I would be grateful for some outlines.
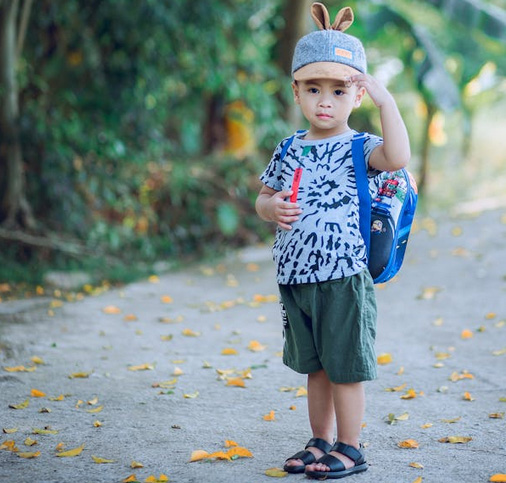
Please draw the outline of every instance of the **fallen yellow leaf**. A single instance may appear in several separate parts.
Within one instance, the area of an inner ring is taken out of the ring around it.
[[[90,376],[91,372],[74,372],[76,373],[72,373],[68,376],[70,379],[81,378],[87,378]]]
[[[132,461],[130,465],[130,467],[133,469],[142,468],[145,466],[142,463],[134,461]]]
[[[197,337],[201,335],[200,332],[194,331],[190,329],[187,328],[182,331],[182,335],[189,337]]]
[[[422,483],[423,479],[420,475],[419,477],[418,477],[411,483]]]
[[[471,395],[469,392],[465,392],[463,396],[463,399],[467,401],[473,401],[475,400]]]
[[[417,397],[416,391],[412,388],[408,390],[407,390],[405,394],[401,396],[399,397],[404,400],[413,399]]]
[[[194,393],[189,393],[183,394],[183,397],[186,399],[193,399],[198,397],[199,396],[199,392],[197,391]]]
[[[107,306],[102,309],[103,313],[108,314],[117,314],[121,313],[121,309],[115,306],[111,305]]]
[[[193,451],[190,458],[190,462],[200,461],[201,460],[207,458],[209,454],[207,451],[201,450],[197,450]]]
[[[123,483],[136,483],[138,482],[137,478],[135,474],[131,474],[133,475],[130,475],[121,482]]]
[[[253,352],[258,352],[262,351],[266,349],[266,346],[261,344],[259,341],[253,340],[249,342],[248,349]]]
[[[43,365],[44,363],[45,362],[41,358],[37,356],[33,356],[32,358],[31,356],[31,360],[34,364]]]
[[[19,457],[29,459],[36,458],[40,456],[42,452],[38,451],[36,452],[18,452],[16,453]]]
[[[301,386],[297,391],[296,393],[296,397],[308,396],[307,395],[307,389],[305,387]]]
[[[94,420],[93,426],[96,427],[100,427],[104,424],[98,420],[96,420],[95,422]]]
[[[237,447],[238,445],[239,444],[232,440],[226,440],[225,443],[225,447],[229,448],[230,447]]]
[[[412,439],[408,439],[398,443],[398,446],[401,448],[415,449],[419,447],[419,443],[416,440]]]
[[[5,450],[13,452],[17,452],[19,451],[18,448],[17,448],[14,440],[7,440],[0,444],[0,450]]]
[[[289,474],[283,470],[284,469],[274,467],[276,468],[271,468],[266,470],[265,473],[266,476],[273,477],[279,477],[277,478],[285,477]]]
[[[32,446],[37,444],[37,441],[32,439],[33,438],[27,437],[24,442],[25,445],[28,446]]]
[[[18,366],[4,367],[4,370],[7,372],[32,372],[36,370],[36,368],[35,366],[27,368],[25,366],[21,365]]]
[[[41,398],[46,396],[47,395],[43,392],[39,390],[35,389],[31,389],[30,396],[33,397],[37,397]]]
[[[413,462],[409,464],[409,466],[415,468],[419,469],[423,469],[425,467],[421,464],[416,462]]]
[[[8,434],[12,434],[18,431],[18,428],[3,428],[3,433]]]
[[[442,443],[460,444],[464,444],[469,442],[472,441],[472,437],[458,436],[449,436],[439,439],[438,441]]]
[[[62,394],[58,395],[60,396],[54,397],[49,398],[50,401],[63,401],[64,399],[64,395]]]
[[[498,413],[491,413],[489,414],[489,418],[494,419],[504,419],[505,412],[500,412]]]
[[[100,464],[104,464],[117,462],[114,460],[97,457],[93,455],[91,457],[95,463]]]
[[[461,417],[455,417],[457,418],[447,419],[442,419],[441,421],[445,423],[452,424],[457,422],[461,420]]]
[[[392,355],[389,353],[383,353],[377,356],[377,363],[381,365],[385,365],[391,363],[393,360]]]
[[[221,354],[224,355],[238,355],[238,351],[236,349],[232,348],[226,348],[222,350]]]
[[[274,421],[275,419],[275,411],[271,410],[268,414],[264,415],[263,418],[266,421]]]
[[[29,405],[29,399],[26,399],[23,403],[15,404],[11,404],[10,403],[9,408],[16,409],[24,409],[28,407]]]
[[[84,444],[82,444],[82,445],[74,449],[62,452],[56,454],[57,457],[72,457],[79,456],[82,452],[84,448]]]
[[[168,295],[165,295],[161,297],[161,302],[167,304],[169,304],[173,302],[173,301],[172,297]]]
[[[388,388],[385,389],[385,391],[390,392],[399,392],[403,390],[407,385],[407,383],[405,383],[399,386]]]
[[[473,337],[474,335],[472,331],[468,329],[464,329],[461,333],[461,338],[464,339],[468,339]]]
[[[59,433],[59,431],[57,430],[52,430],[47,427],[47,429],[45,429],[33,428],[32,433],[33,434],[47,435],[49,434],[54,435]]]
[[[506,474],[495,474],[490,477],[489,482],[500,483],[506,483]]]
[[[154,370],[154,368],[155,368],[153,364],[146,363],[144,364],[143,364],[131,366],[128,367],[128,370],[133,371],[150,370]]]
[[[238,377],[236,378],[231,378],[227,380],[227,386],[242,387],[242,388],[246,387],[245,384],[244,380]]]
[[[434,299],[437,293],[441,291],[441,289],[437,287],[426,287],[418,297],[419,299],[426,300],[430,300]]]
[[[144,480],[145,482],[146,483],[165,483],[169,481],[169,479],[166,475],[162,474],[159,474],[161,475],[157,478],[153,475],[151,475]]]
[[[474,376],[466,371],[462,371],[461,375],[457,372],[453,372],[450,377],[449,379],[453,382],[456,382],[465,379],[474,379]]]
[[[232,459],[241,458],[252,458],[253,454],[247,449],[243,447],[237,446],[233,447],[226,452],[226,455]]]
[[[172,375],[175,376],[180,376],[184,374],[183,370],[181,368],[177,367],[175,367],[175,368]]]
[[[126,314],[123,319],[124,321],[129,322],[137,321],[138,319],[138,317],[134,314]]]
[[[94,413],[98,413],[102,411],[104,407],[105,406],[101,405],[97,407],[92,409],[87,409],[86,412],[89,413],[93,414]]]

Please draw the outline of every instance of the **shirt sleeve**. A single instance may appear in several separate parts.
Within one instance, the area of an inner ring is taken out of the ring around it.
[[[266,186],[277,191],[281,191],[282,187],[282,167],[281,152],[285,144],[289,138],[286,138],[278,144],[274,151],[270,161],[266,168],[259,178],[262,182]]]
[[[372,168],[369,164],[370,156],[373,150],[377,147],[383,144],[383,140],[381,137],[368,133],[365,140],[364,145],[364,156],[366,164],[368,171],[368,177],[372,177],[377,175],[382,171]]]

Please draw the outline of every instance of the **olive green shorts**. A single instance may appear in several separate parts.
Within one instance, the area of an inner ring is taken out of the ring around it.
[[[374,346],[376,333],[376,301],[373,282],[367,269],[350,277],[326,282],[291,285],[279,285],[284,329],[284,344],[283,361],[288,367],[304,375],[324,369],[330,380],[335,383],[350,383],[376,379],[376,358]]]

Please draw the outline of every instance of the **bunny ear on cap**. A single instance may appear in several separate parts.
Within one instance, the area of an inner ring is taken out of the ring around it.
[[[330,19],[329,14],[327,8],[322,3],[316,2],[311,5],[311,15],[316,24],[320,30],[331,30]]]
[[[358,71],[366,74],[367,68],[366,55],[362,44],[359,39],[343,32],[353,23],[354,17],[351,7],[342,8],[336,16],[334,22],[330,25],[330,17],[327,9],[322,3],[316,2],[311,5],[311,15],[319,29],[304,36],[296,43],[292,63],[292,76],[295,81],[303,80],[328,78],[333,79],[342,79],[353,75]]]
[[[330,17],[327,9],[323,3],[316,2],[311,5],[311,16],[320,30],[335,30],[343,32],[351,26],[354,20],[353,10],[349,7],[345,7],[340,10],[336,16],[334,22],[330,25]]]
[[[349,28],[352,24],[354,20],[354,15],[352,9],[349,7],[345,7],[339,11],[335,18],[334,22],[331,27],[334,31],[335,30],[343,32]]]

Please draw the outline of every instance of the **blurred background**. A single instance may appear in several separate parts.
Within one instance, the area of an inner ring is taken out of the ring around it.
[[[305,125],[292,101],[290,71],[293,48],[297,39],[315,28],[310,16],[310,0],[105,0],[0,0],[0,287],[8,294],[13,284],[41,284],[48,271],[83,271],[111,281],[129,281],[188,260],[222,254],[224,250],[269,240],[274,228],[256,218],[254,203],[260,185],[258,179],[279,140]],[[413,157],[409,167],[420,188],[419,220],[440,213],[468,213],[479,207],[506,206],[506,119],[506,0],[327,0],[332,19],[342,6],[352,6],[356,21],[347,32],[364,40],[370,72],[384,82],[395,97],[410,131]],[[352,128],[379,133],[379,114],[369,100],[351,117]]]

